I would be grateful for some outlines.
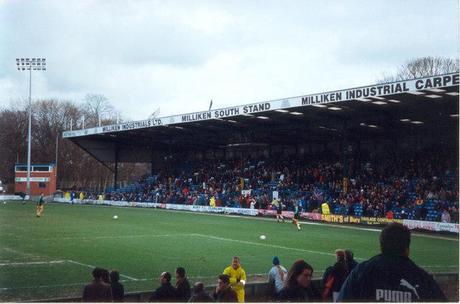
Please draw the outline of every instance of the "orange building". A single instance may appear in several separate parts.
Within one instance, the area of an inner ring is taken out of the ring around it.
[[[56,168],[55,164],[31,164],[30,181],[30,185],[31,195],[34,196],[40,195],[42,193],[46,196],[54,194],[56,191],[56,183],[57,175]],[[26,193],[27,181],[27,164],[15,164],[15,193],[20,192]]]

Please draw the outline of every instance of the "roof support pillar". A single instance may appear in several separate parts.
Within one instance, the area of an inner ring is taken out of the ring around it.
[[[348,138],[347,122],[346,119],[343,123],[342,131],[342,143],[341,152],[342,156],[343,174],[343,178],[348,178],[349,172],[349,157],[351,156],[352,152],[352,147],[353,146],[349,145]]]
[[[116,145],[115,150],[115,160],[114,177],[114,184],[113,186],[114,190],[117,190],[118,178],[118,162],[119,152],[118,145]]]

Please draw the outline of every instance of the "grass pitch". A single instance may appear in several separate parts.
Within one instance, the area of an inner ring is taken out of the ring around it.
[[[35,218],[35,203],[8,202],[0,205],[0,301],[17,301],[40,300],[81,296],[83,286],[92,280],[91,272],[94,266],[119,270],[126,292],[152,290],[159,286],[158,277],[162,271],[174,272],[176,267],[184,266],[191,283],[199,280],[210,284],[216,282],[216,278],[231,261],[233,255],[241,256],[242,265],[248,275],[248,281],[264,278],[271,266],[272,256],[279,256],[282,264],[288,268],[297,258],[303,258],[314,267],[314,276],[318,277],[326,267],[334,263],[336,248],[351,248],[359,262],[379,253],[378,237],[379,231],[348,226],[305,224],[300,232],[289,222],[282,224],[272,220],[249,217],[241,217],[141,208],[127,208],[54,204],[46,204],[43,218]],[[458,237],[413,234],[410,258],[430,272],[459,272],[459,248]],[[267,235],[265,240],[260,240],[259,235]],[[113,219],[113,215],[118,215],[118,219]]]

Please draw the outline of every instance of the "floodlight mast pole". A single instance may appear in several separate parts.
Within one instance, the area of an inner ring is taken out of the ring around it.
[[[27,162],[27,169],[26,190],[26,194],[30,197],[31,193],[30,188],[31,162],[31,131],[32,109],[31,95],[32,81],[32,69],[37,70],[41,70],[46,71],[46,58],[16,58],[17,68],[20,71],[29,70],[29,101],[28,105],[29,109],[28,114],[28,139]]]
[[[29,72],[30,70],[29,77],[29,102],[28,133],[28,140],[27,161],[27,177],[26,194],[29,195],[29,200],[31,196],[30,187],[31,163],[31,127],[32,111],[31,96],[32,76],[32,68],[29,64]]]

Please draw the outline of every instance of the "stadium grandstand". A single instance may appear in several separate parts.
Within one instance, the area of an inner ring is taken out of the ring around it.
[[[315,219],[311,214],[323,214],[322,220],[343,222],[349,216],[359,218],[367,217],[404,220],[458,223],[459,91],[459,73],[454,73],[287,98],[118,124],[64,132],[63,137],[73,142],[112,171],[114,175],[114,185],[105,191],[105,200],[161,204],[220,207],[259,210],[269,209],[274,196],[279,195],[289,213],[295,204],[301,205],[303,218]],[[117,169],[120,162],[146,163],[151,165],[151,174],[122,187],[118,184]],[[458,232],[458,224],[447,230]],[[97,198],[89,192],[85,198]]]

